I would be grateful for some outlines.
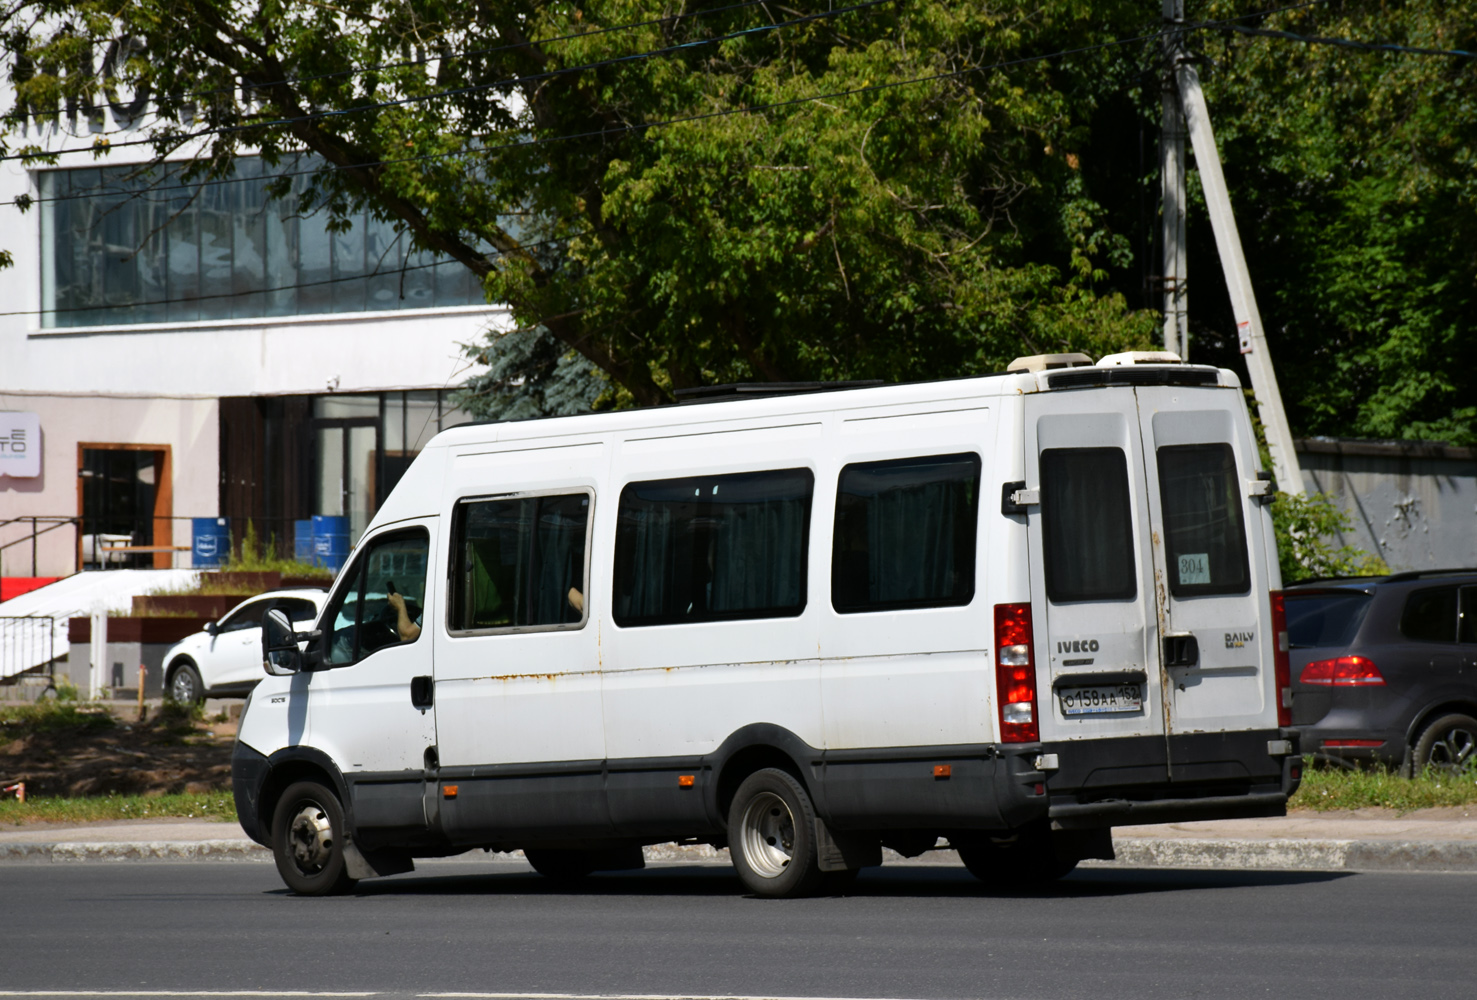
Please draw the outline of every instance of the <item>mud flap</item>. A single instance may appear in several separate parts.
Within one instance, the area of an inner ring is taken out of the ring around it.
[[[359,850],[351,839],[345,843],[343,850],[346,872],[350,878],[360,879],[406,873],[414,871],[414,864],[409,855],[396,852],[383,851],[364,853]]]
[[[1051,832],[1052,848],[1058,860],[1075,862],[1090,859],[1111,861],[1116,859],[1110,828],[1104,827],[1093,829],[1055,830]]]
[[[833,834],[822,819],[816,818],[815,826],[818,866],[822,872],[851,870],[882,865],[880,840],[873,838]]]

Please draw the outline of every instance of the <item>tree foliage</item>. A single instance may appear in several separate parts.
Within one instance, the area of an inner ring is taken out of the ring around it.
[[[606,401],[657,403],[682,386],[746,379],[920,378],[997,370],[1017,354],[1074,349],[1095,353],[1147,345],[1154,321],[1104,285],[1104,265],[1126,251],[1077,175],[1102,54],[1044,61],[1030,57],[1093,45],[1138,27],[1143,14],[1128,3],[890,0],[846,8],[833,3],[681,5],[658,10],[634,0],[477,0],[468,4],[437,0],[17,0],[5,39],[20,110],[65,118],[68,104],[85,109],[110,89],[150,93],[155,108],[134,130],[105,138],[113,145],[146,136],[156,156],[196,151],[193,179],[225,175],[233,158],[257,151],[272,165],[303,149],[323,158],[300,207],[343,221],[364,204],[426,248],[475,271],[491,300],[510,303],[519,338],[494,337],[476,351],[519,350],[537,378],[582,359],[608,380]],[[495,374],[472,392],[507,406],[522,384]],[[5,146],[44,159],[44,144],[12,127]],[[102,81],[88,69],[103,50],[118,51]]]
[[[1208,99],[1292,424],[1299,433],[1477,443],[1477,354],[1470,337],[1477,285],[1477,59],[1371,51],[1287,39],[1211,33],[1198,38]],[[1278,13],[1253,24],[1292,33],[1443,50],[1477,50],[1477,2],[1334,0]],[[1211,0],[1194,11],[1200,17],[1224,17],[1257,9],[1244,1]]]

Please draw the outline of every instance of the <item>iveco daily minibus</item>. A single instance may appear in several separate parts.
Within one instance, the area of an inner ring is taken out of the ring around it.
[[[688,405],[451,428],[419,454],[358,542],[312,632],[296,634],[285,615],[269,613],[263,632],[265,679],[250,697],[233,757],[234,792],[243,829],[274,852],[282,879],[298,893],[340,892],[357,879],[412,870],[413,858],[520,849],[538,872],[560,879],[643,865],[642,846],[671,842],[725,846],[746,888],[762,896],[796,896],[834,890],[889,848],[907,856],[947,845],[977,877],[999,884],[1053,880],[1087,858],[1111,858],[1113,825],[1280,815],[1299,778],[1269,498],[1242,392],[1234,373],[1155,354],[1023,358],[1003,375],[874,387],[733,386],[707,392]]]

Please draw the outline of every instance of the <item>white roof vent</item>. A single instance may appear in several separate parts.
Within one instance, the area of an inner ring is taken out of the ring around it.
[[[1087,355],[1079,353],[1060,353],[1018,357],[1007,368],[1008,373],[1023,372],[1039,372],[1049,370],[1088,366],[1093,364],[1092,359]]]
[[[1106,367],[1129,366],[1140,364],[1183,364],[1182,359],[1177,353],[1165,351],[1131,351],[1104,356],[1097,363],[1097,367]]]

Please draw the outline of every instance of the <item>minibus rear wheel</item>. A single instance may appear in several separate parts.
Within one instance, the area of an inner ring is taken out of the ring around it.
[[[824,875],[819,866],[815,833],[815,813],[807,792],[798,780],[783,770],[767,768],[749,775],[737,789],[728,814],[728,838],[732,862],[743,883],[756,895],[773,898],[794,898],[812,895],[822,886]]]
[[[344,856],[345,826],[342,808],[336,796],[321,784],[311,781],[302,781],[289,786],[278,801],[273,821],[272,842],[276,866],[285,884],[297,894],[318,896],[342,893],[352,888],[356,881],[348,875]]]

